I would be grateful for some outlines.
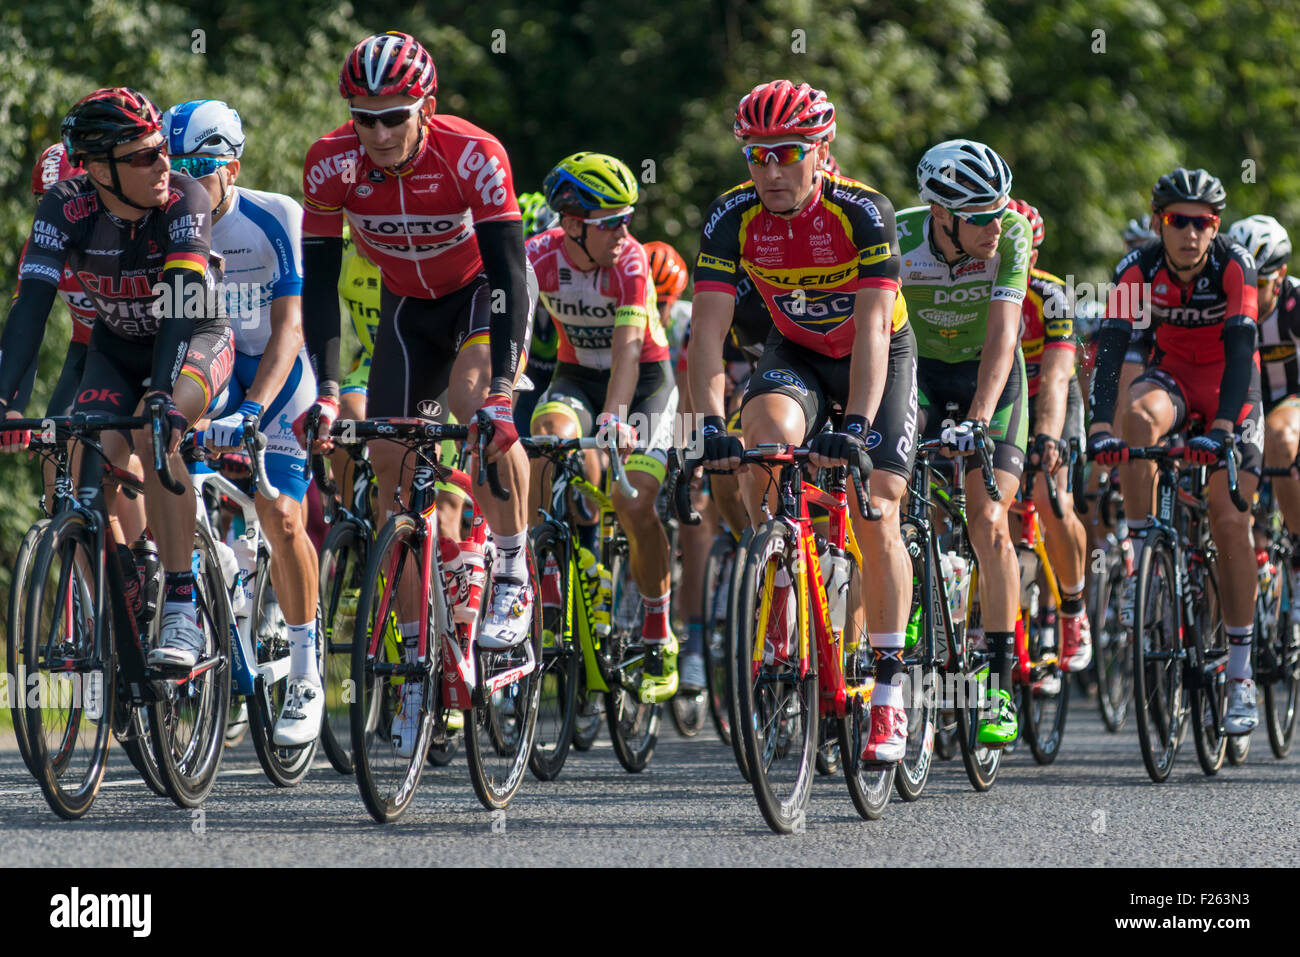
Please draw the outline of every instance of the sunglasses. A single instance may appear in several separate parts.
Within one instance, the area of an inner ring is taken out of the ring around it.
[[[112,163],[125,164],[135,168],[147,168],[152,167],[160,156],[167,157],[168,153],[167,143],[163,142],[155,146],[142,149],[117,157],[108,157]]]
[[[773,158],[778,166],[787,166],[802,161],[809,153],[815,150],[816,144],[804,142],[785,142],[771,145],[745,145],[742,150],[748,163],[761,166],[766,165]]]
[[[1199,231],[1205,231],[1219,225],[1221,217],[1211,214],[1207,214],[1191,216],[1179,213],[1165,212],[1161,214],[1161,221],[1166,225],[1177,230],[1181,230],[1192,224]]]
[[[953,215],[962,222],[977,227],[983,227],[1001,218],[1007,207],[1007,203],[1003,203],[1000,207],[994,210],[966,215],[954,210]]]
[[[230,159],[203,155],[197,156],[177,156],[171,158],[170,163],[173,170],[183,172],[195,179],[200,179],[214,173],[220,168],[229,164]]]
[[[634,212],[583,220],[586,224],[602,231],[612,231],[630,225]]]
[[[1278,274],[1276,273],[1271,275],[1257,278],[1257,287],[1260,289],[1265,289],[1272,285],[1276,281],[1280,278]]]
[[[351,113],[354,123],[368,129],[374,128],[378,122],[389,128],[396,128],[409,121],[422,107],[424,100],[422,97],[419,101],[408,106],[378,111],[351,107]]]

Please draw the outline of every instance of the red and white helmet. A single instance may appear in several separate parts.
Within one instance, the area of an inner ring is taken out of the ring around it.
[[[59,141],[51,145],[42,152],[35,165],[32,177],[32,191],[34,195],[41,196],[57,182],[82,174],[85,170],[71,162],[68,157],[66,147]]]
[[[339,90],[342,97],[405,94],[417,99],[437,93],[436,69],[428,51],[411,35],[396,30],[371,36],[359,43],[346,58],[340,73]]]
[[[823,91],[813,89],[806,82],[796,86],[788,80],[776,80],[756,86],[740,100],[735,117],[734,132],[737,139],[792,135],[803,137],[812,141],[832,141],[835,134],[835,108]]]
[[[1037,209],[1026,202],[1013,198],[1008,201],[1008,207],[1022,214],[1029,222],[1032,233],[1032,248],[1038,248],[1043,241],[1045,234],[1044,224],[1041,215]]]

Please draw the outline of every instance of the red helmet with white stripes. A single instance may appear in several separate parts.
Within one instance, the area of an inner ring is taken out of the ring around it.
[[[436,68],[428,51],[411,35],[396,31],[369,36],[356,46],[347,57],[340,73],[339,90],[342,97],[404,94],[419,99],[437,92]]]
[[[69,160],[66,148],[63,143],[59,142],[51,145],[42,152],[35,165],[32,176],[32,191],[34,195],[41,196],[57,182],[82,174],[85,170]]]
[[[791,135],[803,137],[811,141],[832,140],[835,134],[835,108],[824,92],[802,83],[797,86],[787,80],[777,80],[755,86],[739,103],[735,117],[734,130],[737,139]]]

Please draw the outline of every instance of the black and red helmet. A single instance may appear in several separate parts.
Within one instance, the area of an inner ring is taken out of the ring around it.
[[[737,139],[791,135],[800,136],[812,141],[832,141],[835,134],[835,108],[824,92],[802,83],[797,86],[787,80],[777,80],[757,85],[740,100],[735,117],[734,132]]]
[[[359,43],[348,55],[340,72],[339,89],[342,97],[405,94],[417,99],[437,93],[437,79],[435,65],[428,51],[412,35],[395,31],[370,36]]]
[[[61,137],[69,158],[74,163],[83,163],[86,158],[108,157],[115,146],[161,130],[161,117],[156,107],[146,96],[128,87],[99,89],[74,105],[62,122]]]

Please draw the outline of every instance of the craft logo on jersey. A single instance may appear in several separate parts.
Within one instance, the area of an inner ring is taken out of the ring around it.
[[[457,172],[462,179],[469,181],[472,173],[478,172],[471,185],[479,191],[483,204],[501,206],[505,203],[507,191],[504,185],[506,178],[506,172],[500,165],[499,159],[494,156],[489,159],[477,147],[477,143],[469,141],[457,162]]]

